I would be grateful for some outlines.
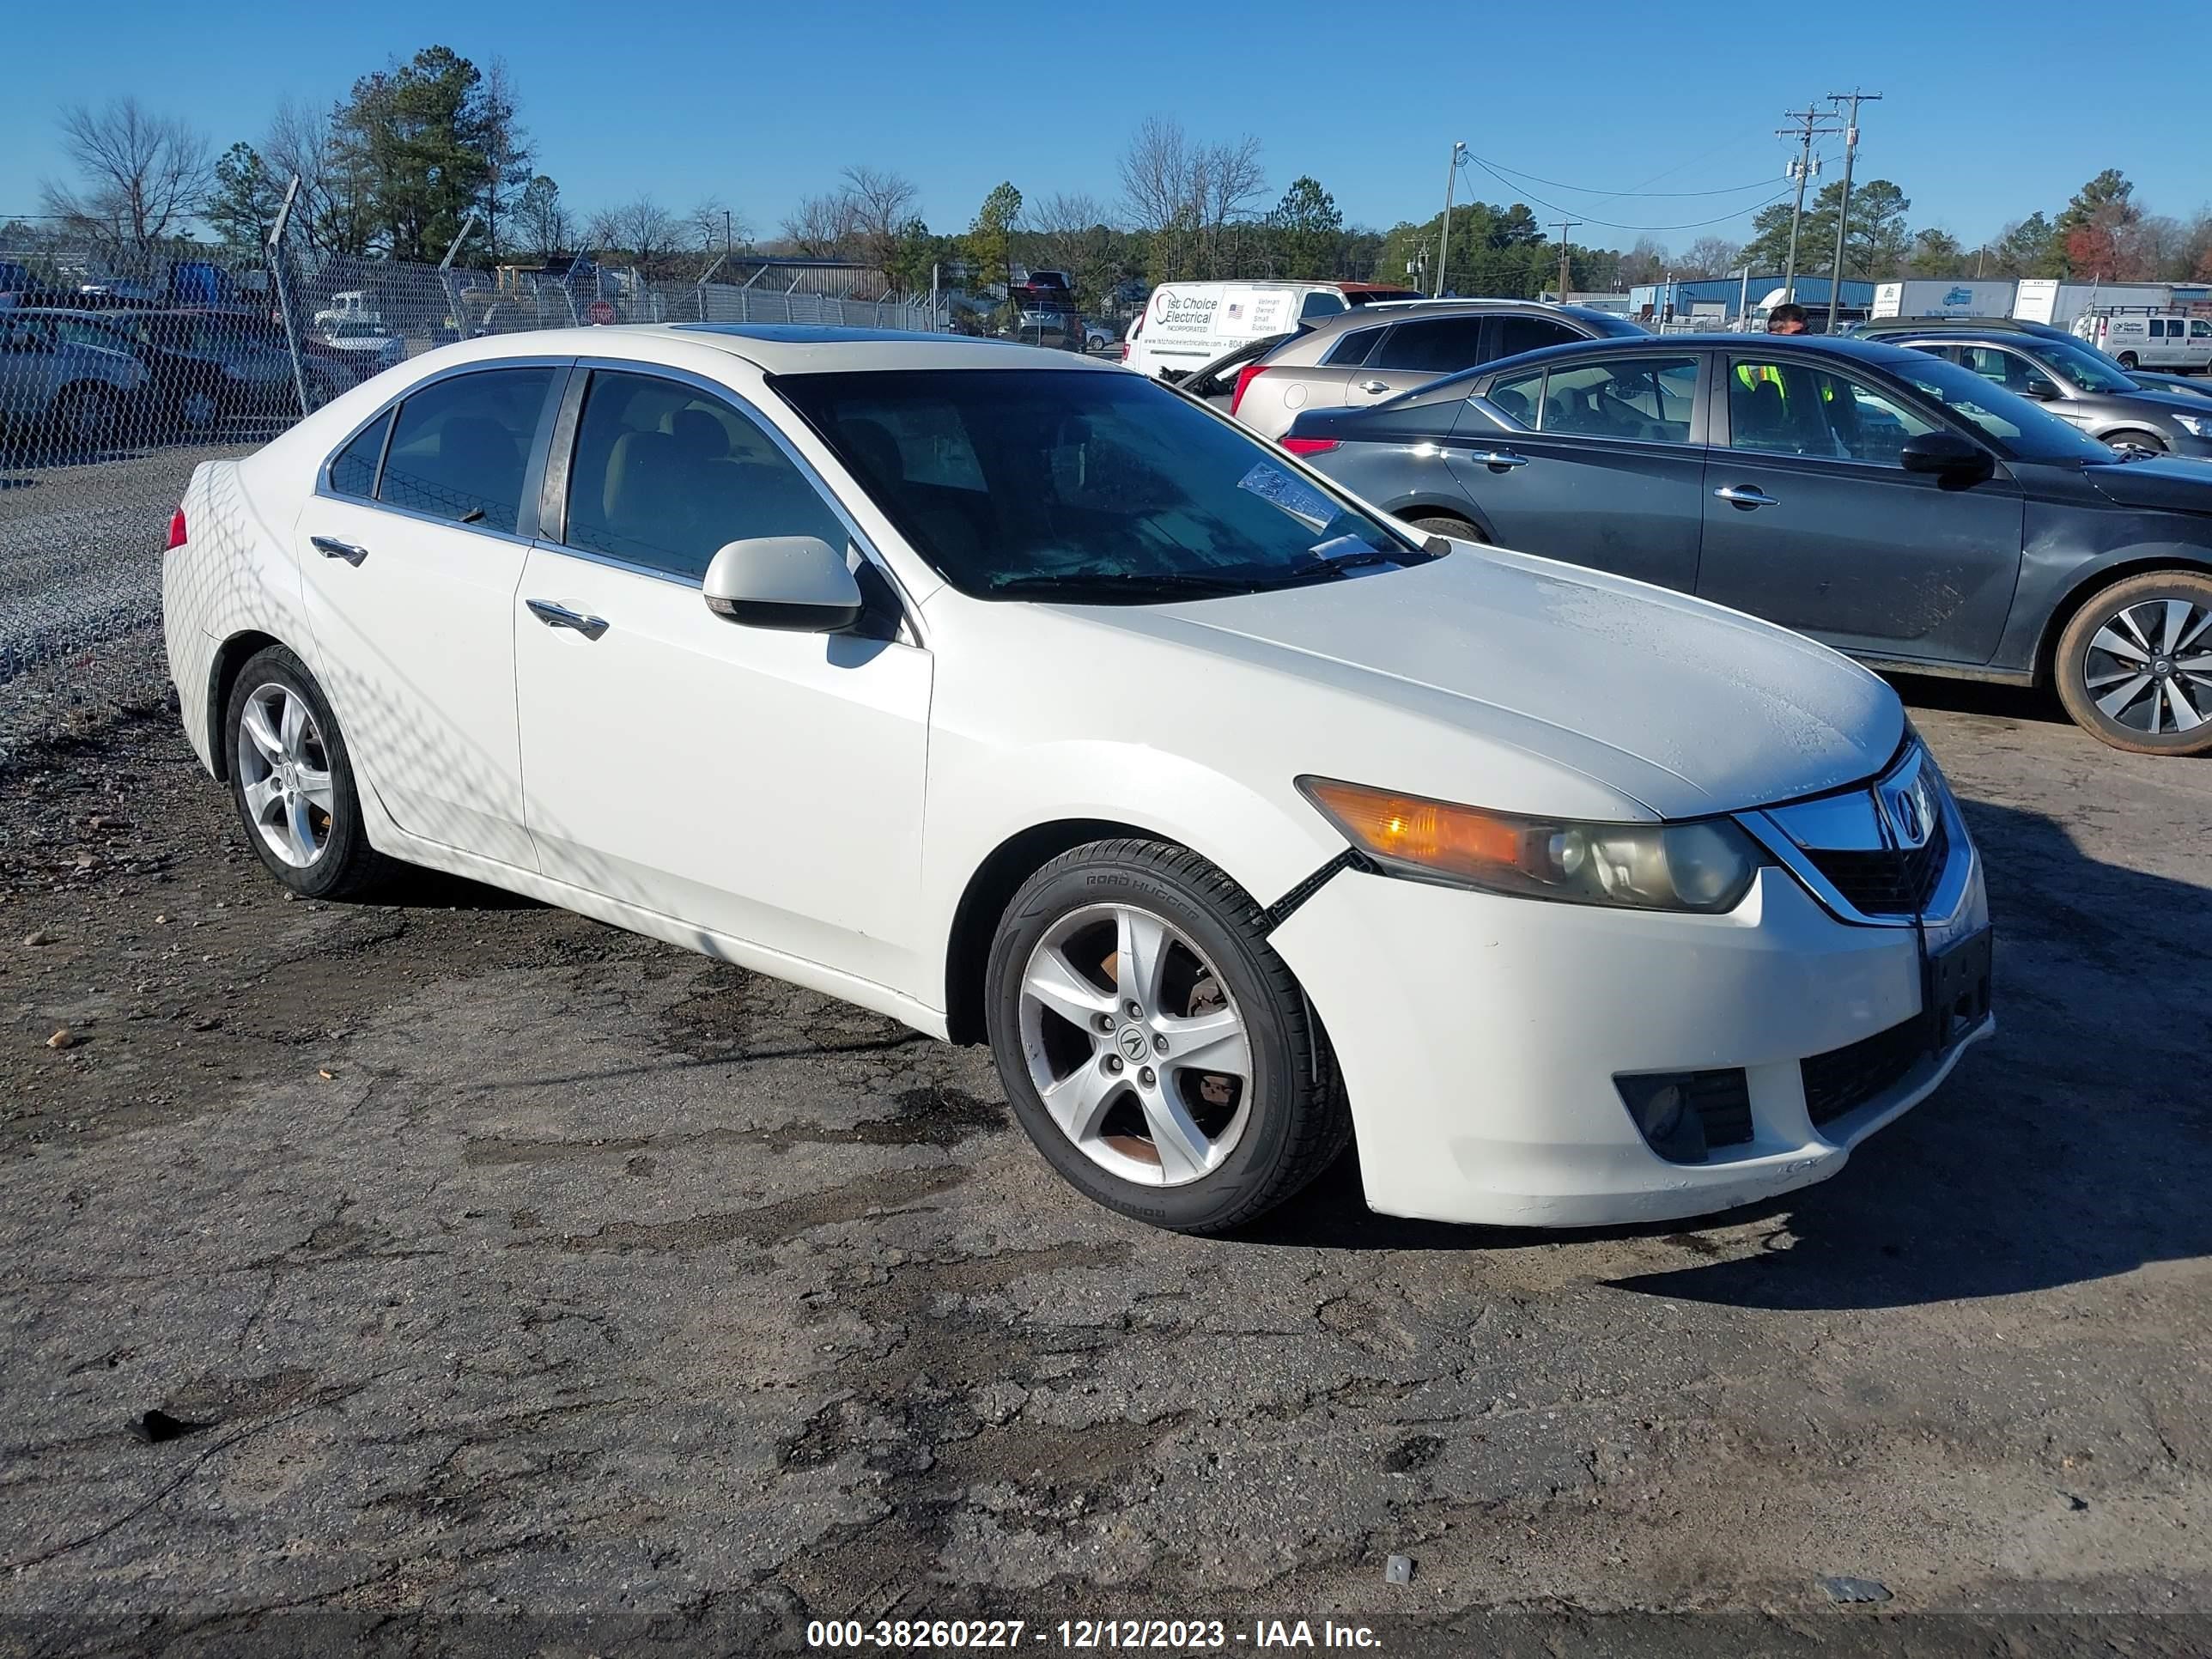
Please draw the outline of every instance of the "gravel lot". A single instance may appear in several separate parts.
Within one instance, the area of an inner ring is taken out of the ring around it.
[[[0,1297],[0,1651],[749,1652],[799,1644],[810,1617],[1145,1615],[1383,1620],[1390,1652],[2203,1652],[2212,1644],[2212,765],[2115,755],[2021,694],[1907,686],[1992,865],[2002,1034],[1830,1184],[1704,1225],[1555,1237],[1395,1223],[1364,1212],[1349,1161],[1263,1232],[1224,1243],[1146,1232],[1077,1200],[1013,1129],[988,1061],[840,1005],[552,911],[430,879],[391,908],[289,902],[259,869],[169,721],[152,717],[0,775],[0,1157],[6,1158]],[[158,1444],[125,1432],[149,1407],[197,1427]],[[1821,1578],[1879,1580],[1888,1601],[1839,1607]],[[1410,1585],[1384,1583],[1390,1554],[1417,1563]]]

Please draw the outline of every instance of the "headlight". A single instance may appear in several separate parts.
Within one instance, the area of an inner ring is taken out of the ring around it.
[[[2175,414],[2172,417],[2189,433],[2200,438],[2212,436],[2212,416],[2201,416],[2187,414]]]
[[[1297,780],[1301,792],[1362,852],[1394,872],[1507,895],[1578,903],[1713,914],[1731,910],[1744,897],[1765,856],[1742,830],[1726,818],[1661,824],[1583,823],[1522,817],[1310,776]]]

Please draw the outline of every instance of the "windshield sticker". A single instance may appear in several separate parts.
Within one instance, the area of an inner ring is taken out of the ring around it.
[[[1317,531],[1325,528],[1337,514],[1334,503],[1319,490],[1264,462],[1256,465],[1240,480],[1237,487],[1260,495],[1293,518]]]

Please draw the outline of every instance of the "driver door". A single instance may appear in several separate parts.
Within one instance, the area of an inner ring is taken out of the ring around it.
[[[699,586],[715,550],[753,536],[811,535],[844,549],[857,533],[762,416],[707,383],[603,366],[575,377],[556,432],[540,520],[511,609],[521,735],[524,815],[545,873],[610,899],[913,994],[932,980],[915,918],[933,660],[895,623],[874,638],[750,627],[709,612]]]

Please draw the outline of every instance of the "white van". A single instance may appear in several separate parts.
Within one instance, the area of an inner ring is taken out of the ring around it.
[[[2085,313],[2075,320],[2072,330],[2076,336],[2118,361],[2124,368],[2169,368],[2185,372],[2212,368],[2212,319],[2175,313],[2116,311]]]
[[[1336,314],[1355,306],[1378,301],[1413,300],[1425,297],[1410,289],[1362,283],[1261,282],[1174,282],[1157,288],[1124,341],[1123,361],[1127,367],[1152,377],[1171,370],[1188,373],[1256,337],[1291,332],[1304,321]]]

